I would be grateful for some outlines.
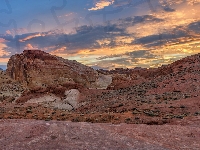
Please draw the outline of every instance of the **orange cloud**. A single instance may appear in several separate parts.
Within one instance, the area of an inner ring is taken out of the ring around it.
[[[65,47],[62,47],[51,52],[51,54],[56,55],[61,55],[61,53],[65,53],[66,56],[65,50],[67,50],[67,47],[63,46]]]
[[[187,0],[187,1],[189,5],[194,5],[200,3],[200,0]]]
[[[44,34],[39,33],[37,34],[31,35],[23,39],[18,40],[21,42],[24,42],[31,39],[36,37],[45,36]]]
[[[26,49],[33,49],[34,48],[31,44],[27,44],[25,48]]]
[[[0,58],[0,64],[7,64],[7,63],[9,60],[9,58]]]
[[[4,39],[0,38],[0,57],[4,56],[8,56],[10,53],[4,50],[7,46],[3,43],[6,42]]]
[[[1,43],[0,46],[0,57],[4,56],[8,56],[10,53],[5,51],[1,49],[2,45]]]
[[[114,3],[114,0],[102,0],[98,2],[95,4],[95,7],[92,7],[91,9],[87,9],[90,11],[92,10],[96,10],[103,9],[105,7],[110,5]]]

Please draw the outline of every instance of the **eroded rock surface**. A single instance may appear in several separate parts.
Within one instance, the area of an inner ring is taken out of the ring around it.
[[[135,68],[137,69],[117,69],[109,71],[100,70],[96,77],[94,82],[91,83],[89,88],[81,82],[77,82],[74,80],[64,82],[65,77],[61,72],[61,76],[56,73],[63,69],[57,70],[62,65],[61,60],[66,61],[62,59],[40,51],[26,51],[22,54],[13,56],[10,66],[13,64],[14,60],[26,56],[29,68],[36,69],[33,73],[36,79],[40,83],[41,87],[36,87],[29,90],[30,91],[23,92],[22,96],[15,101],[16,103],[11,103],[13,106],[8,108],[8,104],[1,106],[3,110],[0,116],[0,118],[13,118],[17,119],[22,118],[33,119],[31,118],[57,120],[68,120],[80,122],[88,122],[103,123],[107,122],[118,123],[151,124],[164,124],[172,122],[175,120],[183,120],[191,117],[200,115],[200,94],[199,96],[200,88],[199,84],[200,78],[200,54],[195,55],[181,59],[171,64],[157,68],[149,69]],[[28,108],[22,105],[28,101],[29,106],[30,105],[38,103],[45,105],[35,107],[30,111],[24,114]],[[41,84],[52,80],[57,76],[61,79],[54,81],[55,85],[49,85],[47,86]],[[8,73],[10,69],[11,76],[18,77],[23,74],[17,71],[12,72],[9,66]],[[36,74],[39,69],[47,72],[46,77],[41,74]],[[66,114],[60,115],[60,111],[70,110],[72,114]],[[23,66],[23,64],[20,65],[14,64],[14,68]],[[59,65],[55,65],[55,61],[59,63]],[[37,110],[42,109],[42,113]],[[67,74],[71,71],[66,70]],[[47,71],[49,66],[50,68],[49,72]],[[55,70],[51,67],[55,66]],[[74,71],[79,67],[75,67]],[[81,73],[80,69],[78,74]]]
[[[95,83],[93,83],[92,88],[101,89],[107,89],[108,87],[112,82],[112,76],[111,75],[107,75],[99,74],[97,79]]]
[[[0,102],[6,100],[7,102],[11,102],[15,100],[16,98],[21,96],[21,93],[26,89],[16,81],[12,79],[8,76],[6,75],[5,71],[0,71]]]
[[[104,150],[134,150],[132,149],[142,150],[146,149],[151,150],[195,150],[200,149],[200,145],[199,141],[200,137],[200,131],[199,118],[195,118],[197,122],[189,123],[185,125],[154,125],[150,126],[146,125],[136,125],[120,124],[116,125],[110,124],[99,124],[83,123],[79,123],[52,121],[46,122],[48,121],[22,120],[0,120],[0,141],[1,149],[3,150],[10,149],[8,150],[42,149],[54,150],[55,149],[64,150],[68,149],[75,150],[81,150],[85,149],[90,150],[97,150],[95,149]]]
[[[59,109],[70,110],[68,111],[78,108],[79,97],[80,93],[79,90],[75,89],[69,89],[71,90],[66,90],[65,93],[64,97],[61,98],[53,94],[49,94],[43,95],[37,98],[32,98],[25,103],[29,104],[33,103],[32,104],[36,103],[37,104],[41,104],[45,106]]]
[[[38,50],[26,50],[21,54],[17,54],[11,57],[8,63],[7,68],[7,74],[13,79],[14,79],[27,86],[31,89],[37,87],[45,87],[53,85],[57,85],[67,83],[78,83],[87,87],[90,87],[92,82],[93,83],[96,81],[98,73],[93,69],[77,62],[78,61],[74,61],[65,59],[55,56],[49,54],[45,52]]]

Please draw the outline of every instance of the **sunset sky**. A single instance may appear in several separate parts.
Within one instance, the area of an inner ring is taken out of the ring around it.
[[[200,0],[0,0],[0,65],[6,65],[11,55],[23,52],[24,49],[39,49],[64,58],[77,61],[95,68],[114,69],[112,68],[156,67],[164,64],[168,64],[176,60],[189,55],[200,53]]]

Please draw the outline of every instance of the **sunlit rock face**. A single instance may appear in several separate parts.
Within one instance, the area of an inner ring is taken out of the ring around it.
[[[91,87],[91,84],[95,83],[97,79],[98,73],[93,69],[77,62],[78,61],[75,61],[64,59],[60,57],[55,56],[39,50],[26,50],[21,54],[19,54],[13,55],[10,59],[8,63],[6,72],[11,78],[16,80],[25,85],[30,89],[38,87],[45,87],[49,86],[62,84],[67,83],[77,83],[82,85],[86,87]]]

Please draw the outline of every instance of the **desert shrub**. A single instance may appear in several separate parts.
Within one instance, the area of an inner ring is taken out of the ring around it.
[[[46,92],[46,88],[38,87],[35,88],[30,90],[29,93],[42,93]]]
[[[19,97],[16,101],[16,103],[24,103],[33,98],[34,98],[34,95],[30,94],[31,95],[26,95]]]
[[[55,96],[64,97],[65,95],[65,91],[68,89],[66,87],[60,86],[56,86],[58,87],[50,86],[52,87],[48,87],[46,91],[50,92],[51,93],[57,95]]]
[[[75,83],[65,83],[61,85],[66,88],[67,88],[67,90],[73,89],[77,89],[80,90],[84,88],[82,85]]]

